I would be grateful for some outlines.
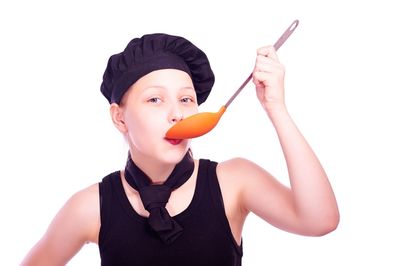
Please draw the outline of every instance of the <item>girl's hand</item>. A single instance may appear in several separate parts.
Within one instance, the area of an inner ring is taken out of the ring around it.
[[[268,46],[257,49],[257,56],[255,66],[253,72],[253,81],[256,86],[256,93],[259,100],[265,110],[269,113],[277,108],[285,107],[284,96],[284,80],[285,70],[283,65],[279,61],[275,50],[273,46]]]

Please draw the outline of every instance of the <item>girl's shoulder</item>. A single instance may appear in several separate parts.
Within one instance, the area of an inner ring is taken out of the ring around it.
[[[79,251],[83,244],[90,242],[97,242],[100,225],[99,213],[100,213],[98,190],[98,184],[94,184],[77,192],[70,197],[54,218],[47,230],[44,236],[32,249],[25,259],[22,265],[64,265]]]
[[[86,211],[86,209],[96,209],[99,211],[99,199],[99,184],[95,183],[79,191],[72,195],[69,201],[75,202],[75,203],[79,209],[83,209],[83,211]]]
[[[258,166],[251,161],[244,158],[238,157],[219,162],[216,169],[217,177],[220,184],[222,190],[229,191],[229,194],[235,194],[233,195],[241,194],[241,190],[242,190],[245,183],[249,181],[248,177],[252,175],[252,173]]]
[[[78,200],[81,199],[90,199],[95,200],[96,198],[98,202],[99,190],[99,183],[94,183],[85,188],[82,189],[74,194],[72,197],[76,197]]]
[[[231,178],[238,178],[241,176],[246,176],[252,172],[255,171],[262,169],[260,166],[253,162],[247,159],[240,157],[236,157],[223,161],[219,162],[217,168],[217,174],[222,177],[223,176],[228,176]]]
[[[100,204],[99,203],[99,184],[95,183],[74,193],[68,200],[63,207],[63,209],[68,209],[66,210],[72,212],[75,214],[88,214],[87,210],[93,210],[100,209],[95,207]]]
[[[97,242],[99,228],[100,226],[100,209],[99,188],[99,184],[95,183],[79,191],[72,195],[63,208],[67,215],[74,219],[77,223],[81,224],[81,227],[86,228],[85,233],[88,242]]]
[[[237,190],[236,193],[242,194],[243,190],[247,190],[252,191],[251,187],[258,186],[263,186],[267,182],[274,182],[274,177],[267,171],[262,167],[256,163],[250,160],[241,157],[237,157],[218,163],[217,168],[217,176],[221,186],[229,187],[232,190]]]

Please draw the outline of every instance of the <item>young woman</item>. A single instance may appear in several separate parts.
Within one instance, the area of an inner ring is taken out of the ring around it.
[[[283,186],[268,172],[254,163],[240,157],[217,163],[209,160],[192,158],[189,140],[166,139],[165,134],[169,128],[182,119],[198,112],[198,105],[205,101],[214,83],[214,76],[206,55],[189,41],[181,37],[164,34],[150,34],[132,40],[123,52],[110,57],[100,90],[110,103],[110,110],[113,123],[125,138],[129,146],[128,160],[125,169],[109,174],[100,182],[78,192],[70,198],[54,219],[43,238],[37,243],[23,261],[21,265],[64,265],[88,242],[98,243],[102,265],[241,265],[242,250],[241,235],[247,215],[252,212],[278,228],[301,235],[320,236],[329,233],[338,226],[339,214],[335,197],[325,172],[318,159],[292,120],[286,108],[284,98],[284,68],[278,59],[273,46],[258,48],[253,75],[258,100],[275,128],[286,160],[290,181],[290,187]]]

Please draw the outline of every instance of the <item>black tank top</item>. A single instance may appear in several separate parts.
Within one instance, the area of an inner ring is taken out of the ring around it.
[[[101,226],[99,236],[99,247],[102,266],[202,266],[241,266],[242,246],[238,246],[232,234],[225,212],[221,192],[216,173],[217,162],[200,159],[195,191],[193,198],[187,209],[173,217],[184,229],[183,234],[170,245],[164,244],[152,230],[147,223],[147,218],[139,215],[132,207],[124,191],[119,170],[103,178],[99,186],[100,190],[100,206]]]

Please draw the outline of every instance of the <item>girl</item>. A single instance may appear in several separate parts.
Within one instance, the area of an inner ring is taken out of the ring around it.
[[[338,226],[339,214],[335,197],[325,172],[312,150],[293,122],[286,108],[284,98],[284,68],[278,59],[273,46],[258,48],[253,76],[257,97],[276,130],[286,160],[290,181],[290,188],[281,184],[269,173],[251,161],[239,158],[217,163],[209,160],[192,158],[190,151],[190,139],[166,139],[165,134],[170,127],[186,117],[198,112],[198,105],[205,101],[214,83],[214,76],[206,55],[189,41],[181,37],[164,34],[150,34],[132,40],[123,52],[110,57],[100,90],[110,103],[110,112],[113,123],[125,138],[129,146],[129,153],[125,169],[109,174],[99,184],[95,184],[73,195],[55,217],[44,236],[33,248],[21,265],[65,265],[86,242],[98,243],[102,265],[241,265],[242,249],[241,232],[247,216],[251,211],[270,224],[286,231],[309,236],[319,236],[329,233]]]

